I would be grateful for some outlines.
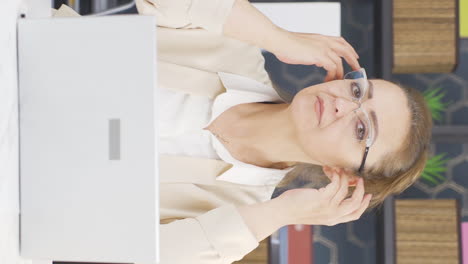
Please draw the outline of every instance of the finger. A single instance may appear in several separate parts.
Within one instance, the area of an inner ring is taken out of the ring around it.
[[[327,76],[326,74],[325,82],[333,80],[335,78],[336,74],[337,67],[334,61],[328,56],[323,56],[321,60],[322,62],[317,64],[317,66],[322,67],[327,71]]]
[[[336,66],[336,70],[337,69],[335,74],[334,79],[342,79],[343,77],[343,71],[344,73],[343,64],[341,58],[333,51],[329,53],[330,58],[331,58]]]
[[[365,193],[364,183],[363,178],[359,178],[352,196],[351,197],[352,200],[359,201],[359,202],[362,201],[363,198]]]
[[[332,178],[331,179],[331,183],[326,186],[324,191],[323,192],[326,199],[332,199],[338,190],[339,188],[339,177],[337,174],[333,174]]]
[[[327,166],[323,166],[322,169],[323,171],[330,180],[333,175],[332,172],[333,174],[332,168],[331,168]]]
[[[364,187],[363,179],[359,178],[358,182],[354,191],[352,195],[349,199],[347,199],[340,205],[340,209],[339,209],[343,214],[344,215],[348,214],[358,209],[364,197],[365,192]]]
[[[358,60],[354,58],[350,58],[350,59],[345,58],[346,62],[350,65],[353,71],[358,70],[361,68],[360,64]]]
[[[334,73],[333,73],[330,71],[328,71],[326,76],[324,80],[324,82],[332,81],[334,78]]]
[[[352,45],[342,37],[337,37],[338,42],[339,42],[344,45],[353,53],[356,58],[359,58],[359,55],[358,54]]]
[[[362,201],[358,209],[351,213],[339,218],[339,223],[344,223],[357,220],[360,218],[368,207],[372,198],[372,194],[367,194]]]
[[[336,193],[331,202],[332,205],[337,206],[345,199],[348,193],[348,187],[349,189],[348,180],[347,176],[341,175],[340,180],[340,185],[339,189]]]
[[[356,70],[360,68],[360,65],[357,59],[357,57],[355,57],[354,52],[351,50],[346,46],[341,43],[339,43],[337,42],[332,48],[334,52],[336,52],[339,56],[344,58],[347,63],[351,66],[353,70]]]

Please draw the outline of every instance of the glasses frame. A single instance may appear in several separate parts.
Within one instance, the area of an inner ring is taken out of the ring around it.
[[[353,101],[357,102],[359,106],[358,108],[354,110],[354,112],[359,111],[363,113],[366,118],[367,123],[369,127],[369,133],[367,138],[366,139],[366,146],[361,163],[359,167],[358,172],[361,173],[364,168],[365,164],[368,154],[370,146],[372,146],[374,139],[374,130],[372,124],[372,123],[367,112],[362,108],[362,104],[361,101],[365,96],[368,93],[369,85],[366,72],[364,68],[360,68],[360,69],[350,72],[345,75],[343,79],[346,80],[351,80],[362,79],[364,80],[364,84],[365,90],[362,97],[358,99],[352,97]],[[356,77],[348,77],[351,76],[356,73],[361,73]]]

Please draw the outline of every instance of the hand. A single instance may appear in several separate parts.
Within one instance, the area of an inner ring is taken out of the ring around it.
[[[346,174],[340,174],[333,172],[332,180],[330,184],[323,188],[319,189],[293,189],[285,192],[273,200],[278,199],[279,209],[283,216],[287,217],[286,224],[326,225],[331,226],[341,223],[357,220],[364,212],[368,206],[372,196],[371,194],[364,195],[364,187],[363,180],[359,179],[355,190],[351,197],[346,199],[348,192],[348,183],[349,179]]]
[[[328,36],[317,34],[299,33],[291,32],[280,29],[277,34],[273,34],[273,38],[269,40],[268,50],[274,54],[280,60],[285,63],[292,64],[314,65],[325,68],[327,75],[324,81],[329,81],[335,79],[342,79],[344,74],[343,66],[341,58],[344,58],[354,71],[360,68],[358,60],[359,56],[354,49],[346,40],[341,37]]]

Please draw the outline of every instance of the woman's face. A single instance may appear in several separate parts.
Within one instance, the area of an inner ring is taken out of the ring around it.
[[[296,95],[289,107],[289,111],[296,128],[297,136],[305,153],[323,165],[356,170],[360,166],[366,147],[366,139],[371,129],[362,118],[362,111],[355,111],[360,105],[351,98],[352,93],[356,94],[356,87],[354,83],[348,80],[336,80],[305,88]],[[401,88],[390,82],[382,80],[369,80],[368,91],[361,100],[361,107],[368,115],[374,135],[373,143],[369,150],[365,166],[367,168],[376,164],[388,153],[398,150],[406,137],[410,122],[410,114],[405,94]],[[361,118],[355,113],[361,113]]]

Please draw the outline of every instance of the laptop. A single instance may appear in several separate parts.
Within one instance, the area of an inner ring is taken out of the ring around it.
[[[40,260],[73,262],[138,263],[159,263],[159,199],[156,114],[156,24],[155,17],[131,15],[126,16],[32,19],[20,19],[18,24],[19,118],[20,129],[20,204],[21,208],[20,231],[21,257]]]

